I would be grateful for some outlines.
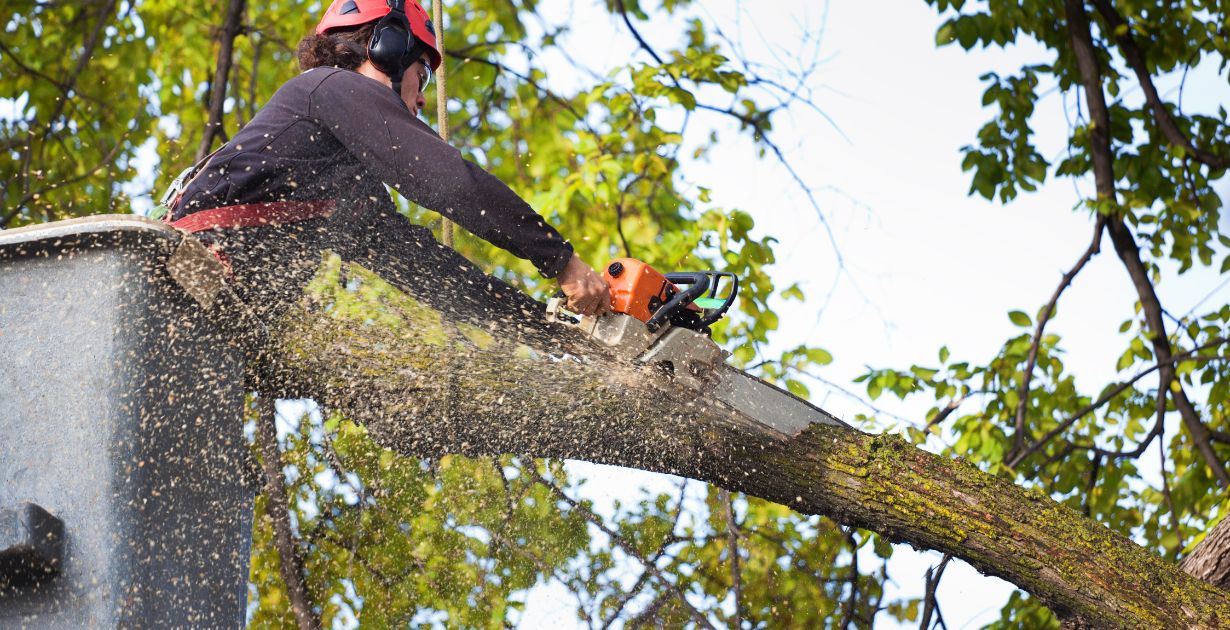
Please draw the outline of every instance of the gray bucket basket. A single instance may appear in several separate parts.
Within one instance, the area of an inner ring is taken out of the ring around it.
[[[241,349],[210,313],[222,285],[220,268],[199,243],[158,222],[121,214],[0,231],[0,627],[67,628],[147,627],[243,627],[254,489],[245,476],[249,457],[242,430],[243,360]]]

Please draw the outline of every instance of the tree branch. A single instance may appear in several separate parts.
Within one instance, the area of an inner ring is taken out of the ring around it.
[[[1099,213],[1107,214],[1108,234],[1135,287],[1152,336],[1152,345],[1161,367],[1159,376],[1164,385],[1173,382],[1172,352],[1163,319],[1163,310],[1142,260],[1135,239],[1117,206],[1116,183],[1113,167],[1114,158],[1111,146],[1109,112],[1103,94],[1101,72],[1098,65],[1088,19],[1082,0],[1064,0],[1072,48],[1082,79],[1091,118],[1089,146],[1092,156],[1098,201],[1112,206],[1099,209]],[[1222,488],[1230,487],[1230,477],[1212,448],[1207,428],[1180,385],[1173,394],[1175,403],[1198,451]]]
[[[381,291],[379,299],[349,291],[338,283],[341,261],[329,258],[306,295],[281,317],[270,350],[278,359],[270,367],[269,382],[289,394],[308,395],[362,423],[377,443],[417,457],[453,453],[474,457],[502,453],[534,457],[572,458],[691,477],[882,534],[890,540],[950,553],[984,572],[1000,576],[1031,592],[1062,616],[1096,620],[1107,626],[1146,627],[1217,626],[1217,619],[1230,619],[1230,594],[1200,582],[1122,536],[1035,491],[1027,491],[1002,478],[913,447],[896,435],[871,436],[847,427],[816,423],[790,436],[769,430],[754,417],[698,398],[653,369],[618,363],[574,331],[542,321],[536,304],[507,295],[476,277],[471,291],[450,292],[448,305],[431,306],[434,293]],[[471,318],[483,322],[491,336],[485,344],[474,343],[459,326]],[[399,276],[409,290],[469,277]],[[367,276],[357,265],[348,265],[344,276],[360,282]],[[364,325],[377,312],[402,324]],[[587,360],[553,361],[562,350]],[[682,587],[666,582],[673,595]]]
[[[680,482],[679,495],[674,512],[670,529],[671,535],[665,538],[649,559],[655,566],[657,562],[665,553],[667,548],[670,544],[679,540],[674,534],[682,514],[688,480],[684,479]],[[607,630],[617,619],[629,602],[636,597],[649,582],[650,574],[647,568],[642,572],[634,586],[625,593],[618,601],[612,612],[603,623],[602,630]]]
[[[1036,452],[1052,439],[1074,424],[1078,420],[1101,407],[1140,380],[1149,374],[1162,368],[1163,362],[1159,361],[1128,380],[1107,391],[1096,400],[1066,419],[1027,448],[1009,459],[1004,463],[1010,468],[1014,468],[1031,455]],[[1230,338],[1220,337],[1189,351],[1171,357],[1164,363],[1171,365],[1190,358],[1194,358],[1197,353],[1226,343]]]
[[[1099,252],[1105,220],[1100,214],[1095,223],[1094,235],[1091,243],[1071,270],[1063,276],[1061,281],[1043,310],[1036,325],[1021,383],[1018,390],[1019,400],[1016,411],[1014,444],[1007,458],[1011,459],[1015,453],[1024,447],[1027,430],[1025,425],[1026,415],[1030,393],[1030,385],[1041,343],[1042,333],[1053,314],[1060,296],[1086,264]]]
[[[921,630],[929,630],[933,613],[938,614],[939,607],[936,592],[946,566],[953,557],[945,553],[940,563],[935,567],[929,567],[925,574],[924,608],[919,628]]]
[[[858,546],[854,535],[855,527],[845,528],[845,539],[850,548],[851,557],[849,566],[844,580],[849,584],[850,592],[848,596],[842,603],[842,616],[835,627],[844,630],[854,620],[856,611],[859,591],[858,579],[860,575],[858,559]]]
[[[64,80],[60,82],[61,90],[66,94],[74,89],[78,78],[93,57],[94,51],[110,15],[115,11],[117,0],[108,0],[100,9],[97,20],[89,37],[85,42],[74,66]],[[47,137],[54,127],[54,123],[62,114],[70,99],[63,98],[57,100],[44,128],[43,133],[43,138]]]
[[[228,5],[220,35],[220,46],[209,98],[208,118],[196,156],[196,163],[205,158],[210,152],[214,140],[222,135],[224,108],[230,71],[233,61],[234,39],[243,32],[243,16],[246,0],[230,0]]]
[[[746,616],[744,611],[743,594],[739,545],[740,533],[734,510],[733,499],[729,491],[722,489],[718,491],[720,499],[726,511],[726,530],[733,596],[735,604],[734,627],[741,628],[743,620]]]
[[[626,9],[624,0],[617,0],[618,9],[625,24],[642,49],[646,51],[659,65],[665,65],[665,61],[649,45],[632,23]]]
[[[321,623],[314,610],[303,577],[303,561],[290,526],[288,498],[286,492],[281,459],[276,433],[276,398],[271,395],[261,395],[258,400],[259,414],[257,422],[260,446],[264,462],[265,486],[267,497],[267,512],[275,529],[275,542],[279,557],[282,577],[286,585],[293,612],[300,630],[320,630]]]
[[[548,488],[557,499],[566,503],[611,539],[618,546],[637,560],[662,583],[667,590],[672,593],[697,624],[711,630],[716,630],[705,615],[688,602],[683,591],[663,573],[654,563],[640,553],[617,532],[610,529],[602,519],[586,506],[575,500],[562,491],[556,484],[542,476],[536,469],[530,468],[531,474],[537,482]]]
[[[1230,518],[1223,518],[1205,537],[1179,565],[1182,570],[1195,577],[1223,589],[1230,590]]]
[[[1154,84],[1143,54],[1131,33],[1130,27],[1108,0],[1092,0],[1093,4],[1107,24],[1109,32],[1118,44],[1123,57],[1135,73],[1147,103],[1153,112],[1158,127],[1169,144],[1181,147],[1196,160],[1215,169],[1224,169],[1230,166],[1230,159],[1196,147],[1178,126],[1174,118],[1161,99]]]
[[[1165,503],[1170,513],[1170,520],[1173,532],[1176,538],[1176,548],[1183,549],[1185,545],[1180,524],[1180,516],[1177,510],[1169,487],[1168,474],[1166,470],[1166,453],[1164,441],[1159,441],[1159,467],[1161,478],[1162,492]]]

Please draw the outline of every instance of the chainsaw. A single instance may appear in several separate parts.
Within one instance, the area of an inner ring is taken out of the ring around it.
[[[786,437],[793,437],[812,423],[846,426],[843,422],[801,398],[727,364],[728,353],[712,340],[710,327],[725,315],[738,297],[739,279],[734,273],[714,271],[684,272],[662,274],[647,264],[632,258],[620,258],[609,263],[602,274],[611,287],[612,311],[598,316],[580,316],[567,311],[563,297],[550,298],[547,307],[547,320],[575,328],[594,341],[606,347],[619,359],[655,367],[668,381],[728,407]]]

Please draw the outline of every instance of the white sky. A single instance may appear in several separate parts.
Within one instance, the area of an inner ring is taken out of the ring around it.
[[[1080,197],[1072,180],[1053,181],[1006,206],[967,196],[970,176],[961,172],[959,147],[971,143],[992,110],[982,108],[980,75],[993,70],[1007,75],[1025,64],[1052,61],[1045,51],[1033,46],[967,53],[956,46],[936,49],[933,36],[941,21],[922,0],[871,2],[834,0],[828,7],[814,102],[841,128],[842,135],[820,117],[801,108],[792,117],[778,117],[776,136],[803,177],[815,188],[839,242],[848,270],[828,304],[822,303],[837,270],[821,226],[804,196],[773,159],[757,160],[749,142],[728,128],[709,163],[687,165],[690,180],[714,190],[715,205],[750,211],[762,233],[780,238],[775,278],[781,288],[802,281],[809,302],[780,304],[782,327],[776,338],[782,349],[804,342],[829,349],[836,359],[822,377],[864,391],[850,381],[868,366],[885,367],[936,364],[938,347],[948,344],[954,359],[985,363],[1016,329],[1005,314],[1017,308],[1033,315],[1048,299],[1060,279],[1090,243],[1092,222],[1073,209]],[[1067,365],[1087,391],[1111,379],[1122,341],[1117,325],[1131,316],[1134,293],[1107,240],[1103,250],[1069,288],[1048,331],[1063,335]],[[977,627],[995,620],[1012,587],[954,560],[940,588],[941,609],[950,628]],[[824,4],[814,1],[743,2],[742,28],[753,55],[767,54],[755,41],[774,41],[788,49],[804,27],[813,32],[824,18]],[[572,54],[597,69],[620,64],[636,51],[621,22],[574,3]],[[571,470],[591,479],[588,493],[600,506],[617,498],[634,501],[643,483],[661,492],[671,487],[662,477],[577,463]],[[1033,121],[1042,155],[1054,164],[1061,158],[1067,131],[1062,96],[1053,90],[1040,101]],[[1182,314],[1221,283],[1215,273],[1192,273],[1182,279],[1169,278],[1158,288],[1164,303],[1173,313]],[[576,623],[573,609],[556,588],[535,591],[521,627],[569,626]],[[1184,109],[1213,112],[1230,94],[1215,68],[1202,68],[1187,78]],[[918,553],[900,545],[889,570],[896,587],[909,594],[921,594],[925,569],[939,561],[937,552]],[[813,399],[838,416],[851,418],[865,407],[812,382]],[[676,42],[681,33],[666,19],[643,28],[647,39],[661,50]],[[734,0],[702,0],[701,5],[727,31],[733,30]],[[921,420],[927,406],[895,404],[883,396],[876,404],[893,413]],[[1161,90],[1173,99],[1177,76],[1162,81]],[[1223,289],[1203,307],[1226,302],[1230,292]],[[545,2],[566,12],[567,1]],[[877,620],[891,628],[886,614]]]

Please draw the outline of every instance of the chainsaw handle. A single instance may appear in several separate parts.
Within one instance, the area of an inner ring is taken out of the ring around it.
[[[675,273],[664,274],[668,281],[678,284],[696,284],[695,276],[703,276],[708,290],[708,298],[716,298],[719,290],[720,281],[721,277],[730,277],[732,285],[731,291],[720,306],[714,309],[704,309],[705,315],[700,320],[700,326],[708,326],[719,320],[729,309],[734,304],[739,288],[739,279],[737,275],[731,272],[713,271],[703,272]],[[689,303],[701,296],[697,295],[688,301]]]
[[[677,293],[657,310],[645,323],[649,332],[656,332],[670,317],[681,309],[685,308],[709,289],[709,278],[706,272],[685,272],[679,273],[666,274],[666,278],[673,283],[691,285]]]

